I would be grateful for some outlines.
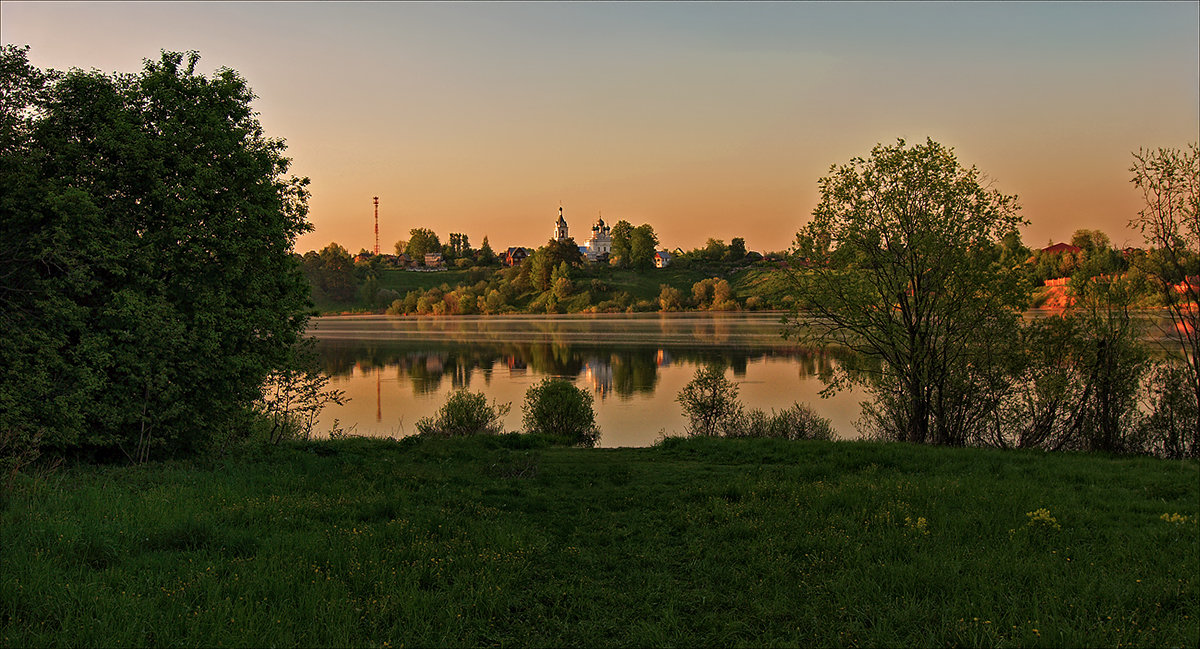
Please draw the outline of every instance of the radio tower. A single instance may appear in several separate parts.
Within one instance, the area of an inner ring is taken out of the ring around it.
[[[379,241],[378,212],[379,199],[376,195],[373,200],[374,200],[375,235],[374,255],[380,255]]]

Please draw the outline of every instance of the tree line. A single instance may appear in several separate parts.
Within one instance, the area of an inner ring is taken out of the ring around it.
[[[821,199],[809,224],[797,234],[796,249],[803,262],[791,276],[805,309],[792,315],[792,333],[807,341],[852,349],[863,362],[846,364],[829,379],[833,388],[859,384],[873,397],[865,408],[866,429],[877,438],[920,443],[1157,453],[1171,458],[1200,455],[1200,380],[1197,373],[1197,292],[1200,288],[1200,221],[1197,215],[1198,149],[1141,151],[1135,155],[1131,181],[1144,192],[1145,208],[1131,220],[1155,251],[1126,260],[1131,271],[1122,273],[1104,238],[1089,230],[1075,234],[1082,252],[1068,282],[1075,302],[1055,318],[1021,319],[1020,312],[1029,305],[1031,284],[1018,254],[1007,254],[1022,223],[1016,197],[981,184],[978,169],[961,167],[951,150],[931,140],[913,147],[901,140],[839,166],[818,181]],[[1163,334],[1170,342],[1158,357],[1143,343],[1144,323],[1132,312],[1140,292],[1152,289],[1172,323]]]
[[[665,286],[656,299],[615,287],[617,269],[648,269],[659,241],[651,225],[615,224],[610,265],[584,264],[574,241],[548,241],[517,266],[501,269],[486,239],[477,251],[462,233],[451,233],[446,245],[429,229],[414,228],[402,250],[423,263],[426,250],[468,269],[469,284],[390,296],[379,286],[379,260],[356,261],[337,244],[302,256],[292,253],[297,236],[307,231],[307,179],[291,176],[284,141],[266,136],[251,106],[253,92],[234,70],[197,74],[198,54],[165,52],[134,75],[39,70],[28,63],[27,48],[0,49],[0,329],[0,454],[7,472],[40,453],[135,460],[197,452],[244,437],[274,412],[263,391],[283,380],[323,390],[300,345],[315,288],[326,294],[350,299],[357,294],[395,312],[500,313],[519,304],[529,311],[723,309],[750,307],[721,273],[702,273],[687,292]],[[1023,223],[1015,197],[981,185],[977,169],[961,167],[951,150],[931,140],[913,147],[901,140],[838,166],[818,181],[821,200],[789,251],[755,257],[739,237],[678,255],[678,264],[728,271],[759,262],[787,276],[794,335],[857,352],[830,377],[832,389],[855,383],[872,395],[864,421],[877,437],[920,443],[1151,452],[1170,457],[1196,457],[1200,450],[1200,298],[1200,231],[1197,148],[1138,151],[1130,171],[1145,206],[1130,222],[1144,234],[1146,249],[1119,255],[1100,232],[1077,231],[1072,257],[1027,254],[1016,228]],[[1038,276],[1067,273],[1075,302],[1057,318],[1021,319]],[[1146,348],[1134,309],[1150,294],[1171,324],[1163,334],[1172,344],[1155,356]]]

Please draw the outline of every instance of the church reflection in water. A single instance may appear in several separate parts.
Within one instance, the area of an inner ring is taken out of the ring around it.
[[[778,315],[768,319],[683,319],[665,322],[649,318],[599,322],[502,319],[476,323],[463,319],[427,320],[321,319],[315,346],[334,387],[344,390],[352,402],[322,415],[322,420],[337,418],[343,426],[357,425],[357,434],[403,436],[412,433],[417,419],[434,414],[451,390],[467,389],[485,394],[490,401],[513,404],[505,426],[512,431],[521,427],[521,407],[526,390],[547,376],[566,379],[594,394],[598,421],[609,431],[601,444],[650,445],[659,431],[675,429],[682,420],[675,397],[700,365],[723,365],[741,388],[741,397],[747,407],[784,408],[799,400],[827,409],[829,404],[819,403],[820,377],[845,364],[844,351],[806,347],[783,341],[777,334]],[[855,402],[838,408],[857,410]],[[842,418],[847,429],[852,413]],[[836,421],[839,412],[827,410]]]
[[[545,343],[479,344],[470,345],[439,342],[415,345],[390,341],[354,341],[337,340],[317,342],[326,373],[334,377],[376,372],[391,373],[411,384],[414,394],[426,394],[441,391],[448,385],[451,389],[471,389],[473,380],[483,379],[489,382],[496,371],[514,375],[549,376],[577,380],[591,386],[598,400],[655,392],[659,370],[679,364],[694,365],[718,364],[730,368],[734,377],[745,376],[747,363],[770,359],[787,359],[796,363],[801,378],[814,377],[831,370],[839,355],[830,350],[793,347],[768,349],[696,347],[692,348],[634,347],[619,348]]]

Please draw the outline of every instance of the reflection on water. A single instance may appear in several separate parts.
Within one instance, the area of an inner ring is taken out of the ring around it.
[[[682,429],[683,417],[674,399],[698,366],[716,362],[725,365],[741,388],[741,399],[748,407],[783,408],[796,401],[810,402],[822,415],[831,418],[842,436],[852,436],[858,398],[852,393],[821,401],[819,374],[832,370],[843,352],[799,346],[781,339],[779,316],[759,314],[693,314],[666,316],[655,314],[647,316],[531,316],[468,318],[327,317],[314,320],[309,332],[318,339],[317,349],[335,388],[345,390],[352,401],[323,414],[322,428],[327,430],[335,418],[359,434],[402,436],[414,432],[417,419],[434,414],[450,390],[466,388],[514,405],[505,426],[512,431],[520,428],[520,408],[525,390],[546,376],[563,377],[594,392],[602,446],[649,445],[663,432],[676,433]]]

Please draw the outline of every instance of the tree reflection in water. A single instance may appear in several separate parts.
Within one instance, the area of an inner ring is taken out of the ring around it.
[[[844,350],[803,347],[781,340],[735,340],[730,329],[740,324],[728,318],[712,319],[687,318],[680,322],[663,319],[656,335],[640,336],[637,330],[623,340],[606,335],[599,344],[573,336],[579,325],[565,329],[555,321],[532,321],[523,335],[533,333],[546,339],[540,342],[509,342],[480,339],[471,328],[457,332],[430,327],[427,318],[410,322],[426,340],[396,339],[383,336],[359,337],[318,332],[317,349],[323,361],[324,372],[334,377],[349,375],[355,369],[365,373],[379,368],[411,383],[414,394],[427,394],[441,390],[448,376],[451,389],[470,388],[472,377],[479,373],[489,381],[496,365],[512,370],[528,370],[538,375],[588,380],[601,400],[612,394],[626,398],[638,393],[653,394],[658,383],[658,369],[675,364],[701,365],[715,363],[729,367],[735,377],[745,377],[748,362],[774,358],[789,359],[797,365],[800,379],[815,378],[830,372],[837,359],[849,353]]]
[[[315,319],[312,330],[325,372],[349,389],[356,381],[370,377],[370,391],[356,398],[370,400],[370,420],[379,421],[380,399],[412,422],[420,409],[432,408],[452,389],[482,390],[503,401],[513,400],[516,413],[526,384],[546,376],[562,377],[593,390],[602,419],[606,402],[642,409],[646,426],[670,429],[678,415],[674,394],[698,366],[715,363],[728,367],[735,380],[746,380],[749,365],[771,364],[777,368],[757,392],[778,403],[746,405],[784,407],[795,400],[813,400],[795,393],[798,383],[816,384],[818,377],[836,367],[845,351],[802,347],[779,337],[779,315],[747,314],[689,315],[666,317],[655,315],[612,318],[560,317],[466,318],[402,318],[368,317]],[[779,381],[778,371],[794,366],[796,385]],[[352,422],[383,435],[398,431],[378,430],[368,422]],[[342,423],[352,418],[353,407],[341,411]],[[626,413],[631,421],[643,422],[632,413]],[[673,376],[664,388],[663,376]]]

